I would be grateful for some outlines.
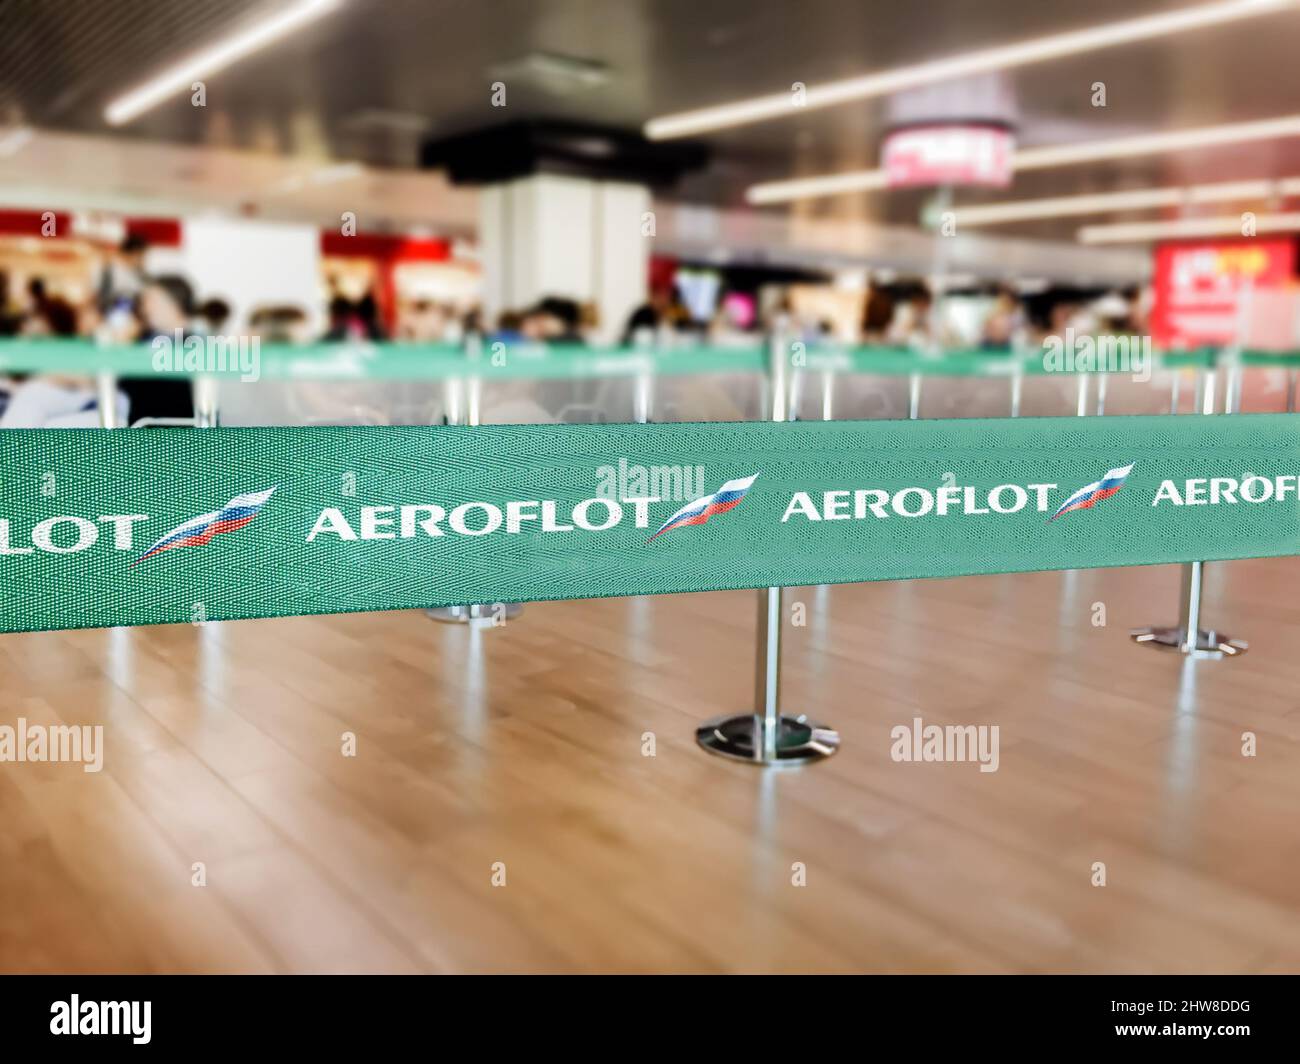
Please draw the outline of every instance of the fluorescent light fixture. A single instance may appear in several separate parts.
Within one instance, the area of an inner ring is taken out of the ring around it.
[[[1296,0],[1223,0],[1213,3],[1067,32],[807,87],[801,106],[795,107],[790,91],[652,118],[644,127],[646,137],[656,140],[687,136],[800,113],[804,111],[879,96],[930,83],[997,70],[1003,70],[1070,55],[1165,36],[1245,18],[1272,13],[1292,5]]]
[[[210,76],[311,21],[322,16],[337,5],[341,0],[300,0],[289,8],[180,62],[143,84],[109,103],[104,112],[105,120],[112,125],[121,125],[137,117],[177,92],[189,91],[193,82]]]
[[[746,192],[746,201],[754,205],[761,205],[887,188],[887,178],[884,169],[853,171],[841,174],[792,179],[761,183],[751,186]]]
[[[1251,141],[1300,136],[1300,114],[1273,119],[1136,135],[1117,139],[1018,150],[1012,157],[1012,171],[1041,169],[1120,158],[1177,152]],[[887,187],[884,170],[876,169],[755,184],[746,191],[748,203],[759,205]]]
[[[1014,165],[1017,170],[1049,168],[1086,162],[1180,151],[1257,140],[1274,139],[1300,135],[1300,114],[1271,119],[1175,131],[1146,133],[1118,139],[1020,150],[1015,154]]]
[[[1276,180],[1260,179],[1195,186],[1137,189],[1106,193],[991,203],[951,208],[956,214],[959,226],[966,228],[1043,219],[1123,211],[1262,198],[1300,195],[1300,177]]]
[[[1238,214],[1221,217],[1193,218],[1173,221],[1090,226],[1081,228],[1077,235],[1079,242],[1086,244],[1143,243],[1157,240],[1217,236],[1241,236],[1242,219]],[[1255,220],[1255,232],[1259,234],[1300,231],[1300,213],[1291,212],[1268,215],[1258,215]]]

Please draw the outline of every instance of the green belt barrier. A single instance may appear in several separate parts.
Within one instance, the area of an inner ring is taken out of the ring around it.
[[[1067,375],[1132,372],[1129,365],[1102,366],[1098,368],[1060,370],[1049,366],[1041,350],[1029,353],[1006,350],[948,350],[932,353],[920,352],[911,349],[866,346],[847,348],[819,348],[793,352],[790,357],[792,367],[816,371],[884,375],[907,375],[963,377],[1007,377],[1019,372],[1026,375]],[[1219,355],[1209,348],[1183,352],[1153,352],[1153,371],[1213,367]]]
[[[1276,556],[1300,552],[1300,417],[1293,415],[644,425],[264,428],[154,431],[34,430],[0,433],[0,631],[22,631],[447,606],[464,603],[586,598]]]
[[[472,359],[460,345],[384,343],[257,344],[255,356],[249,343],[194,345],[188,354],[183,348],[154,352],[149,345],[97,345],[83,341],[38,340],[0,342],[0,373],[62,373],[88,376],[106,373],[122,378],[184,375],[279,380],[440,380],[476,376],[487,380],[534,379],[583,379],[644,374],[758,373],[766,369],[766,348],[699,347],[656,350],[495,342],[485,342]]]
[[[189,352],[174,346],[157,353],[148,345],[100,345],[78,340],[24,340],[0,342],[0,374],[57,373],[90,376],[106,373],[120,378],[186,375],[238,379],[299,380],[440,380],[478,377],[487,380],[580,379],[725,373],[763,373],[768,368],[768,347],[692,347],[649,350],[486,341],[470,355],[462,345],[385,343],[257,344],[255,362],[247,338],[233,338],[229,344],[195,345]],[[788,358],[792,368],[816,372],[963,377],[1128,372],[1129,366],[1062,370],[1049,367],[1042,352],[952,350],[930,353],[903,348],[790,345]],[[1153,369],[1213,368],[1220,354],[1208,348],[1192,352],[1155,352]],[[1300,355],[1245,351],[1239,354],[1242,365],[1290,368],[1300,365]]]
[[[1239,359],[1243,365],[1254,367],[1270,367],[1291,369],[1300,366],[1300,353],[1282,353],[1266,351],[1243,350],[1239,354]]]

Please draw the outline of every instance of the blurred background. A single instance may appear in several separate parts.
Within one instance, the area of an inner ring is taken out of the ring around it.
[[[1294,60],[1300,11],[1287,0],[1043,3],[712,2],[613,0],[499,0],[491,4],[402,0],[121,0],[109,6],[68,0],[12,0],[0,10],[0,336],[130,342],[177,330],[283,341],[463,342],[466,337],[597,345],[740,345],[760,342],[776,327],[810,342],[944,349],[1031,350],[1057,334],[1150,336],[1158,348],[1239,345],[1292,351],[1297,341],[1295,232],[1300,226],[1300,70]],[[265,385],[224,403],[225,421],[436,418],[436,398],[387,385],[336,389],[315,405],[303,388]],[[622,398],[534,387],[513,420],[543,419],[577,406],[612,419]],[[897,411],[892,391],[867,385],[844,415]],[[132,415],[184,413],[185,397],[131,394]],[[94,402],[68,380],[49,417]],[[2,402],[28,382],[5,380]]]

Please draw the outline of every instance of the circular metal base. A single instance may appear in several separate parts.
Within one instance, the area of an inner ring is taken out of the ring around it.
[[[479,627],[491,627],[496,625],[498,616],[502,622],[516,619],[523,611],[523,603],[500,603],[496,604],[479,604],[432,608],[423,611],[427,617],[440,623],[457,624],[469,624]]]
[[[714,718],[697,728],[696,741],[710,753],[754,764],[793,767],[821,760],[833,755],[839,748],[840,739],[837,732],[808,720],[803,714],[796,717],[782,715],[779,719],[775,759],[764,759],[760,742],[756,751],[755,741],[761,729],[761,717],[749,714]]]
[[[1146,627],[1131,631],[1130,635],[1135,642],[1165,650],[1179,652],[1198,659],[1219,659],[1241,655],[1248,649],[1248,644],[1217,631],[1198,630],[1194,648],[1186,645],[1186,629],[1174,627]]]

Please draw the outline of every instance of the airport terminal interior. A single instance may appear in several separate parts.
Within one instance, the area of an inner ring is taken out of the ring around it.
[[[1286,0],[990,1],[366,0],[18,0],[0,9],[0,973],[1293,973],[1300,970],[1300,447],[1292,429],[1300,364],[1300,4]]]

